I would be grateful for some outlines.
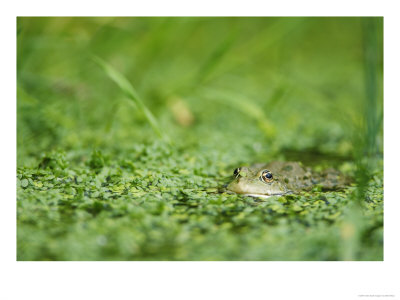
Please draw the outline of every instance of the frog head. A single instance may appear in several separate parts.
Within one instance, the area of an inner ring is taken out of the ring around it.
[[[242,167],[234,170],[234,179],[227,187],[228,190],[236,193],[259,197],[257,196],[268,196],[281,195],[286,194],[291,192],[287,187],[282,177],[277,174],[274,174],[270,171],[266,169],[258,169],[254,170],[247,167]]]

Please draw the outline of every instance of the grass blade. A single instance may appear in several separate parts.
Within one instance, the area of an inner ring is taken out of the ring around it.
[[[145,116],[148,122],[158,136],[169,143],[170,143],[169,137],[163,132],[157,120],[151,112],[145,105],[130,82],[129,82],[125,76],[120,73],[107,63],[103,60],[97,56],[93,56],[94,62],[100,66],[110,79],[116,83],[125,95],[127,97],[135,103],[138,108]]]
[[[249,99],[243,96],[225,91],[223,91],[207,88],[208,89],[203,89],[203,93],[207,98],[211,98],[221,103],[226,104],[240,111],[256,121],[258,126],[264,133],[267,138],[270,138],[274,136],[276,132],[276,128],[269,120],[261,108],[255,103]]]

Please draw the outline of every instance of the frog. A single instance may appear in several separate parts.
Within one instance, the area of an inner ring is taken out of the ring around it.
[[[315,172],[309,167],[302,166],[302,163],[293,161],[289,162],[275,161],[268,163],[255,164],[249,167],[240,167],[235,169],[233,173],[234,178],[227,186],[228,192],[242,194],[249,196],[261,198],[267,198],[273,196],[280,196],[298,193],[302,191],[310,191],[314,186],[319,185],[324,190],[335,190],[344,188],[349,179],[336,169],[330,168],[320,172]]]

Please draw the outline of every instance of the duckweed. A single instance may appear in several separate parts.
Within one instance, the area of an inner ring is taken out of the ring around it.
[[[150,154],[146,160],[139,160],[140,151],[133,150],[104,161],[101,168],[87,168],[95,157],[103,156],[98,149],[82,158],[82,163],[74,164],[63,161],[64,170],[53,163],[44,166],[40,161],[37,168],[18,168],[18,260],[337,260],[344,259],[340,250],[343,244],[342,229],[351,216],[350,202],[355,189],[350,187],[342,191],[322,193],[317,191],[265,199],[260,199],[233,194],[225,193],[220,175],[223,170],[218,169],[199,175],[196,170],[206,168],[207,164],[203,161],[193,166],[186,157],[177,156],[173,159]],[[359,247],[353,258],[363,260],[382,260],[382,187],[378,184],[382,175],[378,173],[370,181],[366,200],[360,209],[365,219],[362,225],[357,225],[357,234],[362,237]],[[173,151],[168,144],[156,143],[148,147],[157,152],[166,152],[166,148]],[[59,153],[46,154],[47,161],[55,161]],[[183,174],[175,169],[177,165],[186,170]],[[135,172],[130,166],[135,165]]]

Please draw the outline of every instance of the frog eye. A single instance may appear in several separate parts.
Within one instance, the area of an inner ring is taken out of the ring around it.
[[[267,182],[272,182],[273,180],[273,176],[271,172],[267,170],[264,170],[261,175],[260,179],[262,179],[262,181]]]
[[[233,173],[233,174],[235,177],[236,179],[240,174],[241,168],[236,168]]]

